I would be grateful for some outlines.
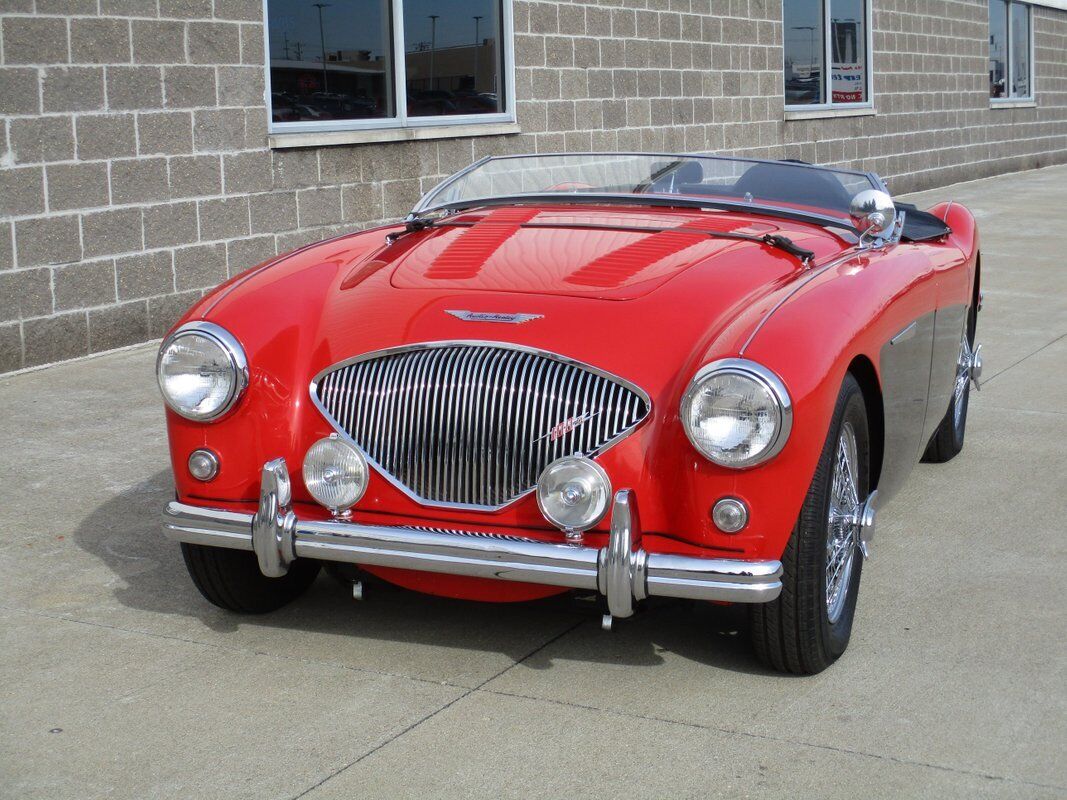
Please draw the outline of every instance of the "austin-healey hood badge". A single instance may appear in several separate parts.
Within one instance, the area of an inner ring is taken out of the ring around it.
[[[448,310],[445,312],[461,320],[471,322],[488,322],[499,323],[520,324],[544,317],[540,314],[485,312],[478,312],[466,310]]]

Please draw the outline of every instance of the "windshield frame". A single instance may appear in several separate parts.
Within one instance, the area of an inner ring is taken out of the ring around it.
[[[804,162],[704,154],[645,152],[565,152],[559,153],[510,154],[486,156],[448,177],[424,194],[409,214],[409,220],[436,212],[454,212],[466,209],[507,205],[552,204],[573,205],[626,205],[713,209],[731,211],[753,211],[763,215],[843,229],[855,235],[860,233],[850,221],[835,216],[757,201],[748,202],[671,193],[556,192],[537,192],[479,197],[447,202],[430,202],[464,177],[489,162],[523,158],[545,158],[630,156],[675,159],[692,159],[787,165],[796,168],[842,173],[867,178],[875,188],[888,192],[885,182],[874,172],[809,164]]]

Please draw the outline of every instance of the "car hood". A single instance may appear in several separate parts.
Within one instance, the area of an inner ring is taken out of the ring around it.
[[[386,245],[383,234],[403,228],[369,231],[314,245],[240,279],[200,309],[201,314],[229,329],[243,342],[253,365],[271,365],[276,385],[305,380],[339,361],[376,350],[434,341],[495,341],[555,352],[631,379],[654,397],[711,352],[736,352],[737,344],[805,270],[795,256],[759,243],[643,230],[680,227],[757,234],[779,232],[823,259],[842,249],[842,240],[814,225],[762,219],[755,215],[671,210],[567,209],[514,209],[448,218],[449,225],[406,234]]]

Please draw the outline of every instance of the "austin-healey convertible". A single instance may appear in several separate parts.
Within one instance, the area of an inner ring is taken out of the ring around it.
[[[576,590],[600,595],[606,628],[655,596],[748,605],[753,651],[769,668],[815,674],[840,657],[850,639],[861,576],[879,508],[900,489],[916,461],[945,462],[962,449],[970,388],[982,371],[975,333],[980,302],[978,237],[973,216],[959,204],[945,202],[926,211],[895,202],[877,175],[792,162],[689,155],[603,153],[489,157],[441,182],[400,224],[351,233],[289,253],[237,276],[199,301],[164,339],[156,369],[165,404],[177,498],[164,510],[164,532],[180,543],[191,578],[208,601],[235,612],[268,613],[302,594],[325,564],[435,595],[494,602],[523,601]]]

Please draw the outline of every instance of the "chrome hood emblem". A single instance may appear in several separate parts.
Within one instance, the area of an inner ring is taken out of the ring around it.
[[[446,310],[447,313],[461,320],[471,322],[487,322],[517,324],[521,324],[544,317],[540,314],[514,313],[480,312],[465,310]]]

